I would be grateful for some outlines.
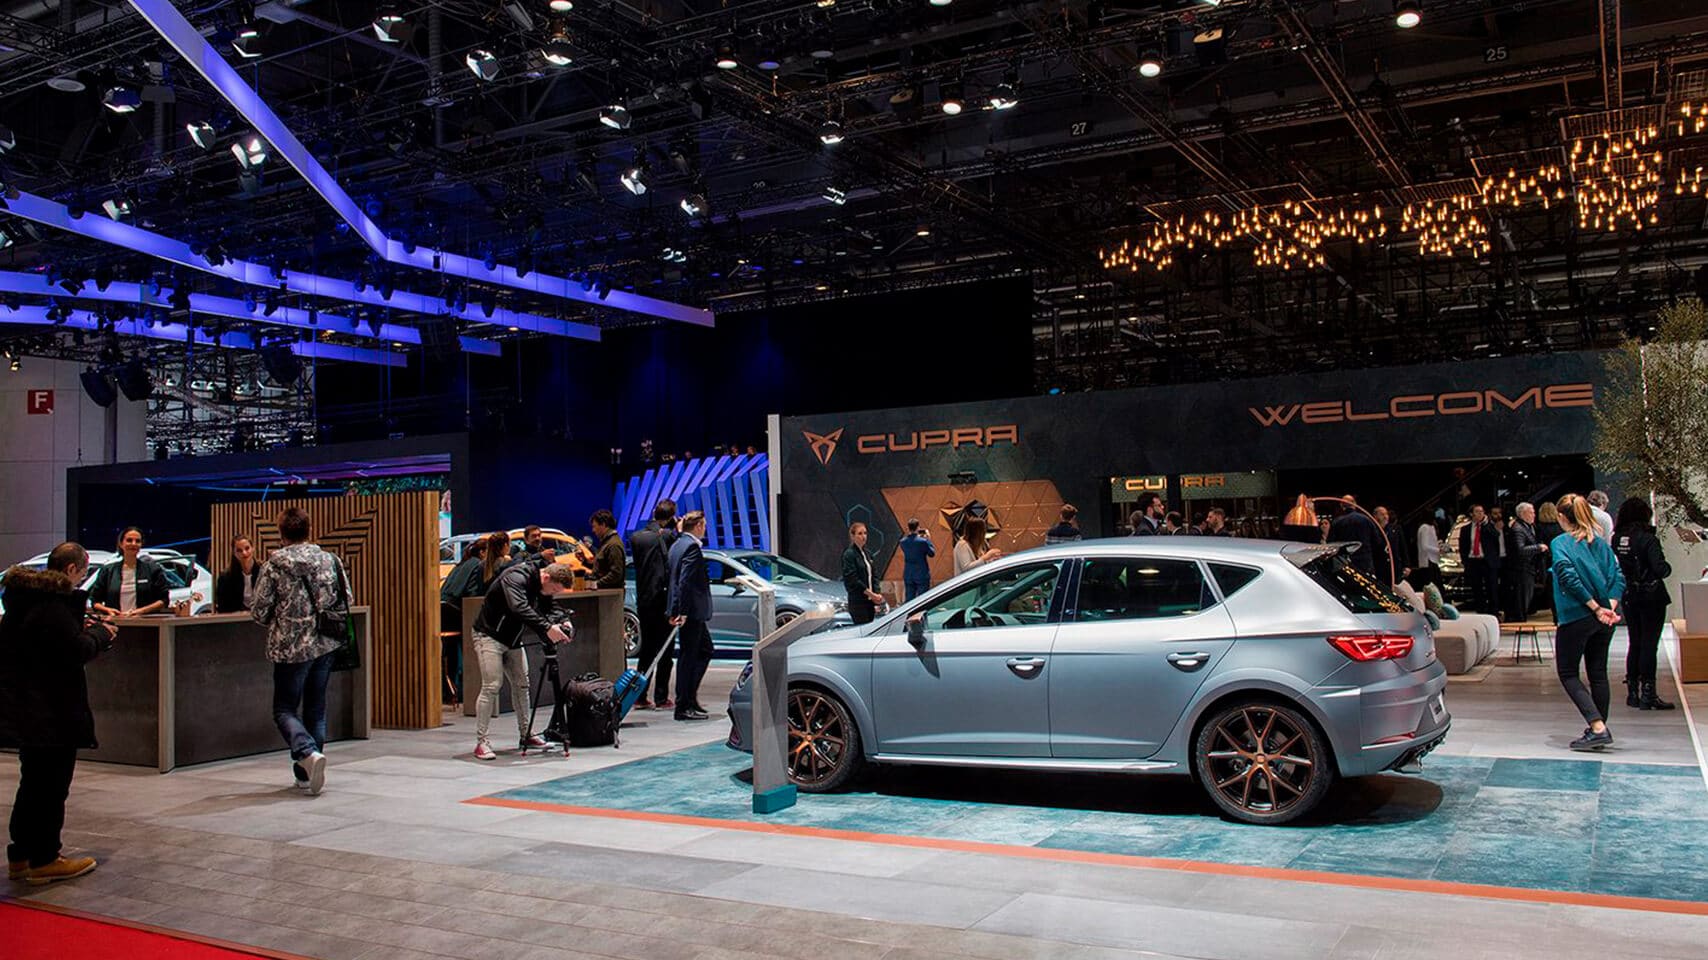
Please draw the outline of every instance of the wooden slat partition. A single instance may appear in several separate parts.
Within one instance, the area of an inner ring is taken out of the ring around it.
[[[405,493],[279,500],[214,505],[211,509],[211,569],[219,573],[229,560],[229,544],[234,535],[250,536],[260,561],[281,545],[276,519],[286,508],[299,507],[310,515],[313,541],[340,558],[348,571],[356,603],[372,607],[372,722],[375,727],[421,729],[437,727],[441,722],[438,599],[438,515],[440,494],[429,490]]]

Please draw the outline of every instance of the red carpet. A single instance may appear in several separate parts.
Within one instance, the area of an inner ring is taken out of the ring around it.
[[[257,957],[292,958],[289,954],[217,941],[134,922],[98,919],[51,905],[21,906],[14,902],[0,902],[0,929],[5,930],[3,955],[8,960],[109,960],[120,956],[129,960],[253,960]]]

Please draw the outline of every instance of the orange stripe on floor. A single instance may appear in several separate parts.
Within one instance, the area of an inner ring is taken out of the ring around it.
[[[462,801],[468,804],[540,812],[732,830],[775,835],[808,837],[1072,863],[1081,863],[1289,881],[1368,889],[1473,897],[1508,901],[1593,907],[1688,915],[1708,916],[1708,903],[1650,898],[1509,887],[1420,879],[1400,878],[1221,863],[855,831],[793,824],[751,822],[684,815],[568,805],[493,797],[480,797]]]

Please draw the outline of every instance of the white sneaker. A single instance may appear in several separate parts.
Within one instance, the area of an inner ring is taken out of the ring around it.
[[[475,759],[485,761],[495,760],[498,756],[486,740],[478,741],[473,755]]]
[[[307,790],[311,796],[317,796],[322,792],[325,781],[326,757],[320,752],[316,751],[300,762],[308,774],[308,781]]]

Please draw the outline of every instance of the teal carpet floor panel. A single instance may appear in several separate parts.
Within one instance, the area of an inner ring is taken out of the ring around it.
[[[801,795],[797,806],[765,817],[750,812],[749,758],[716,743],[496,794],[498,798],[564,805],[1126,855],[1599,894],[1708,902],[1708,790],[1695,767],[1607,763],[1601,761],[1431,757],[1422,776],[1383,775],[1339,783],[1322,808],[1302,822],[1282,827],[1255,827],[1221,819],[1198,788],[1184,777],[1136,777],[900,767],[872,769],[845,794]]]

